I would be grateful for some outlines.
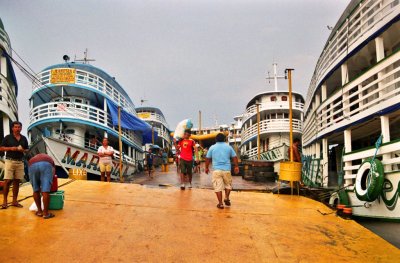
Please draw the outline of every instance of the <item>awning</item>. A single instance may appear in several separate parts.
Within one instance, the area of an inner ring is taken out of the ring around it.
[[[122,109],[121,110],[121,127],[128,130],[139,131],[144,133],[150,131],[151,134],[152,127],[147,123],[136,116]],[[118,106],[114,103],[111,101],[107,99],[107,104],[111,114],[112,122],[114,126],[118,126],[119,125],[118,120]]]
[[[138,131],[142,133],[142,144],[151,143],[152,141],[152,127],[146,122],[142,120],[136,116],[122,109],[121,110],[121,127],[128,130]],[[112,122],[114,126],[119,126],[118,119],[118,106],[114,103],[107,99],[107,103],[111,116]],[[154,139],[157,139],[158,133],[154,130]]]

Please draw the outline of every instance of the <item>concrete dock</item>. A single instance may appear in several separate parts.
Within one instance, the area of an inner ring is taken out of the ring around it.
[[[345,220],[337,216],[328,208],[322,204],[304,197],[247,192],[233,192],[231,196],[232,207],[221,210],[216,208],[216,199],[214,193],[207,189],[195,189],[182,191],[176,187],[159,188],[154,186],[142,186],[135,184],[105,183],[90,181],[73,181],[60,179],[59,184],[65,184],[61,189],[65,191],[65,204],[63,210],[53,211],[56,217],[48,220],[35,216],[28,208],[34,200],[30,197],[32,190],[29,184],[20,189],[20,198],[24,208],[9,207],[5,210],[0,210],[0,262],[185,262],[400,262],[400,250],[352,220]]]

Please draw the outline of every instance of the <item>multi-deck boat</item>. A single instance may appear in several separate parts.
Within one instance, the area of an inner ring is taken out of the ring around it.
[[[18,108],[17,101],[18,87],[17,82],[12,64],[10,58],[12,56],[11,43],[8,35],[0,18],[0,113],[1,111],[0,118],[1,118],[0,125],[0,138],[4,138],[4,136],[10,134],[10,122],[18,120]]]
[[[331,196],[331,203],[339,202],[351,206],[354,215],[359,216],[400,220],[400,206],[397,202],[400,194],[400,40],[400,5],[398,0],[385,0],[381,1],[371,0],[352,0],[333,29],[319,58],[312,77],[305,104],[305,118],[303,134],[304,158],[303,180],[308,185],[325,187],[339,185],[339,190]]]
[[[143,106],[135,109],[139,118],[151,125],[153,130],[152,138],[148,141],[164,149],[166,148],[171,149],[171,138],[170,133],[169,126],[162,112],[159,108],[153,107],[147,107]]]
[[[28,135],[32,143],[31,153],[46,152],[53,157],[58,167],[58,175],[86,173],[94,179],[98,179],[99,171],[97,149],[100,145],[103,137],[108,137],[109,143],[115,150],[112,173],[112,177],[119,177],[119,160],[121,156],[119,149],[119,138],[118,126],[113,125],[111,110],[113,105],[120,105],[122,109],[138,122],[149,126],[144,122],[136,117],[136,112],[133,102],[125,91],[114,78],[102,70],[89,64],[72,62],[50,66],[39,73],[37,77],[42,85],[34,85],[30,102],[30,124],[28,128]],[[138,162],[142,162],[142,132],[123,129],[121,135],[123,154],[123,175],[130,175],[135,172]]]
[[[278,78],[277,73],[276,64],[273,64],[274,68],[274,76],[275,90],[261,93],[252,98],[246,106],[246,111],[243,116],[243,121],[241,135],[241,143],[240,148],[241,156],[254,160],[258,159],[258,153],[260,153],[260,158],[274,163],[275,171],[279,173],[279,161],[288,160],[289,134],[290,130],[289,123],[289,91],[278,91],[277,82]],[[293,111],[293,134],[294,138],[301,138],[302,132],[303,108],[304,100],[301,94],[293,92],[292,99]],[[258,150],[257,140],[258,136],[257,110],[259,113],[259,118],[260,150]]]

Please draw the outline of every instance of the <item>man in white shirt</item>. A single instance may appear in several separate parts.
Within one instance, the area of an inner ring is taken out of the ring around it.
[[[105,174],[107,178],[107,182],[110,182],[111,178],[112,160],[112,158],[114,154],[114,149],[110,146],[108,144],[108,140],[107,138],[103,138],[102,144],[103,145],[98,148],[98,154],[100,158],[99,163],[101,175],[101,181],[105,181]]]

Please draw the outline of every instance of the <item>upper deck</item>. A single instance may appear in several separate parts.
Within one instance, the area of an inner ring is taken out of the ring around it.
[[[99,68],[86,64],[72,62],[70,63],[59,64],[48,67],[39,73],[37,77],[40,81],[41,85],[33,85],[32,97],[35,97],[35,94],[42,92],[43,93],[49,93],[48,89],[53,89],[57,86],[63,86],[70,94],[74,92],[73,90],[83,89],[98,94],[103,97],[113,101],[115,104],[119,105],[129,112],[135,114],[135,107],[129,96],[114,78]],[[59,81],[52,76],[55,69],[66,70],[76,69],[71,74],[71,81],[67,82]],[[60,97],[63,94],[59,93]]]
[[[327,41],[319,58],[312,77],[306,98],[305,111],[307,113],[312,103],[314,95],[321,87],[326,79],[330,77],[344,62],[362,48],[373,38],[384,30],[393,23],[399,19],[399,14],[400,6],[398,0],[386,0],[382,1],[370,0],[352,0],[337,23]]]

